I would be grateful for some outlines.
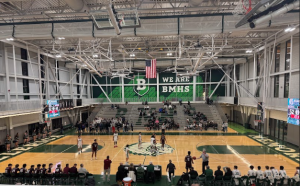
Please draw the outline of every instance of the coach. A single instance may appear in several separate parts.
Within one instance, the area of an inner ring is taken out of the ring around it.
[[[203,151],[199,158],[196,159],[198,159],[202,158],[203,162],[202,160],[202,172],[204,175],[205,171],[205,167],[208,165],[209,161],[209,155],[207,154],[205,149],[203,149]]]

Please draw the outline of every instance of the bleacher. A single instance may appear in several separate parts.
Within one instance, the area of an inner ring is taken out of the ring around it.
[[[168,114],[162,113],[158,113],[158,110],[163,107],[163,104],[153,104],[149,103],[149,110],[146,111],[146,113],[153,112],[157,111],[156,118],[157,116],[161,124],[167,118],[175,119],[174,120],[175,123],[179,123],[181,130],[186,124],[186,119],[189,118],[191,122],[195,120],[192,117],[194,111],[203,113],[209,121],[213,120],[214,122],[218,124],[218,128],[220,128],[223,121],[217,109],[214,105],[208,105],[203,103],[191,104],[190,111],[191,109],[191,114],[188,115],[183,113],[184,105],[176,104],[177,115],[173,113],[174,109],[167,109]],[[145,115],[146,116],[139,116],[139,110],[144,110],[144,105],[140,104],[129,104],[127,105],[120,105],[120,109],[111,109],[111,105],[103,105],[99,111],[94,117],[110,118],[114,118],[124,116],[129,123],[133,123],[134,129],[145,129],[145,126],[148,122],[149,116]],[[186,105],[188,104],[183,104]]]

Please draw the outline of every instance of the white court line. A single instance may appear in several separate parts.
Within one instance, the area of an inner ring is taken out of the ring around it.
[[[111,160],[111,161],[119,154],[121,150],[123,150],[126,145],[124,145],[115,155]]]
[[[55,155],[50,158],[45,161],[47,161],[57,156],[71,148],[75,146],[76,146],[78,145],[74,145],[70,147],[59,153],[55,153],[57,154]]]
[[[175,140],[174,139],[175,148],[177,160],[177,162],[180,169],[180,166],[178,156],[176,144]]]

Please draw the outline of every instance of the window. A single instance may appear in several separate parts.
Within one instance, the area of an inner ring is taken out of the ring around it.
[[[62,118],[58,118],[56,119],[52,119],[52,130],[58,129],[61,128],[62,124]]]
[[[23,93],[29,93],[29,80],[27,79],[23,79]],[[29,99],[30,99],[30,96],[28,95],[24,95],[24,100]]]
[[[25,62],[21,62],[22,71],[22,75],[24,76],[28,76],[28,64]]]
[[[286,46],[285,57],[285,70],[290,70],[290,59],[291,45],[291,41],[290,40],[286,42]]]
[[[235,69],[236,71],[236,79],[237,81],[240,80],[240,65],[236,65]]]
[[[257,85],[259,81],[257,80],[256,79],[256,83],[257,89],[255,95],[257,97],[261,96],[260,95],[260,84],[259,86]]]
[[[280,45],[277,45],[275,48],[275,71],[273,72],[279,72],[280,68]]]
[[[279,75],[278,75],[274,77],[274,97],[279,97]]]
[[[260,76],[260,64],[261,60],[260,62],[261,58],[260,54],[256,54],[258,55],[255,57],[257,57],[256,70],[256,75],[259,76]]]
[[[26,60],[28,60],[27,50],[22,48],[21,49],[21,59]]]
[[[289,94],[289,81],[290,77],[289,79],[289,73],[286,73],[284,76],[284,98],[288,98]]]

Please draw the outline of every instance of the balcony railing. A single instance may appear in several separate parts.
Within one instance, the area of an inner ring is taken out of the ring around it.
[[[234,97],[217,97],[215,101],[215,102],[220,103],[230,104],[234,104]]]
[[[26,101],[20,101],[4,102],[0,102],[0,115],[6,115],[12,113],[16,113],[29,111],[40,110],[40,111],[42,110],[42,106],[40,102],[40,100],[28,100]]]
[[[239,104],[240,105],[248,106],[252,106],[256,107],[258,103],[256,102],[261,102],[262,100],[262,98],[260,97],[256,97],[256,101],[255,98],[251,97],[240,97],[238,98]]]
[[[287,109],[288,102],[288,98],[267,98],[267,102],[266,107],[269,109],[282,110],[286,111]]]

